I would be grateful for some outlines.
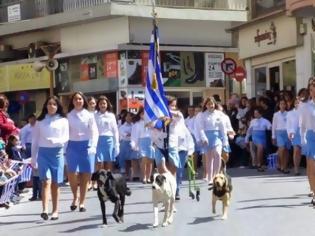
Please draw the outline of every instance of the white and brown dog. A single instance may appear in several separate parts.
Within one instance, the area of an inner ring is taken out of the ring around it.
[[[154,220],[153,227],[157,227],[159,225],[158,214],[159,213],[158,206],[159,203],[162,202],[165,208],[164,218],[163,221],[162,226],[164,227],[173,222],[174,213],[175,205],[175,200],[176,188],[177,186],[175,177],[169,172],[165,172],[167,173],[159,174],[154,174],[154,178],[152,186],[152,196],[154,211]]]
[[[216,204],[217,200],[221,200],[223,204],[223,214],[221,218],[222,219],[227,219],[228,208],[230,204],[231,194],[232,190],[232,186],[231,177],[225,173],[221,171],[220,173],[214,176],[212,191],[213,189],[212,196],[212,210],[213,214],[216,214]]]

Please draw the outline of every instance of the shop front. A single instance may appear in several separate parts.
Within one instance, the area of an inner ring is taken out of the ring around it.
[[[240,58],[244,60],[248,76],[247,77],[246,92],[248,97],[256,97],[262,95],[267,90],[275,91],[286,90],[296,94],[298,87],[296,64],[296,48],[303,44],[303,35],[298,30],[298,26],[302,23],[299,19],[285,16],[284,13],[280,13],[262,20],[255,20],[249,23],[245,24],[239,28],[239,36]]]

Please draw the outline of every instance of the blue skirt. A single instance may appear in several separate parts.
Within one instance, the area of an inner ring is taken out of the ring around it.
[[[277,147],[285,147],[285,148],[289,149],[291,145],[290,146],[290,141],[288,137],[287,131],[285,130],[276,130],[276,141]]]
[[[120,143],[120,150],[119,157],[120,161],[122,161],[131,160],[132,158],[133,152],[131,146],[131,141],[125,140],[121,140]]]
[[[66,152],[66,156],[67,166],[69,172],[90,173],[94,173],[95,159],[95,155],[88,155],[89,141],[87,140],[83,140],[85,141],[69,141],[68,144]]]
[[[307,158],[309,158],[313,160],[315,160],[315,132],[312,130],[308,130],[306,134],[306,154]]]
[[[139,157],[146,157],[150,159],[153,159],[153,149],[152,142],[150,137],[145,137],[147,138],[140,138],[139,141]]]
[[[263,145],[261,146],[266,147],[267,138],[266,135],[266,131],[264,130],[253,130],[252,135],[252,140],[255,145]]]
[[[175,148],[169,148],[168,150],[164,150],[157,148],[155,150],[155,159],[156,165],[160,165],[164,159],[165,162],[166,158],[165,155],[168,155],[168,161],[172,163],[176,168],[179,168],[180,164],[180,159],[178,154],[178,150]],[[167,152],[169,153],[166,153]]]
[[[300,130],[299,127],[297,131],[296,131],[292,140],[292,145],[295,146],[301,146],[301,141]]]
[[[96,162],[115,162],[114,149],[114,141],[113,136],[99,136],[96,153]]]
[[[207,151],[208,151],[219,145],[222,145],[222,141],[220,136],[220,132],[217,130],[206,130],[205,133],[208,140],[208,142]]]
[[[40,179],[45,181],[46,180],[50,179],[55,183],[62,183],[64,179],[64,157],[63,148],[61,147],[47,148],[49,147],[39,147],[38,156],[38,167],[39,175]]]

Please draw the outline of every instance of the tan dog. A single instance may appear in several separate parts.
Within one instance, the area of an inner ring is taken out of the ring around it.
[[[216,204],[217,200],[221,200],[223,204],[223,214],[221,218],[222,219],[227,219],[227,214],[230,203],[232,188],[232,184],[230,176],[221,172],[214,177],[212,191],[213,189],[212,198],[212,210],[213,214],[216,214]]]

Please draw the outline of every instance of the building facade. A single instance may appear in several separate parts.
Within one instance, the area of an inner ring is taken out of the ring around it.
[[[107,95],[113,103],[117,111],[123,108],[136,109],[144,96],[144,85],[146,74],[148,51],[148,46],[152,29],[152,11],[151,0],[114,1],[110,0],[64,0],[52,1],[46,0],[12,1],[0,1],[0,22],[0,40],[1,44],[0,57],[0,92],[6,92],[11,99],[22,105],[23,109],[39,111],[49,88],[49,78],[45,69],[40,73],[25,68],[31,68],[34,61],[44,61],[48,59],[40,49],[40,44],[59,43],[61,50],[53,57],[58,60],[59,66],[54,73],[54,92],[62,97],[64,104],[68,103],[69,95],[74,91],[80,90],[86,94],[97,96],[101,94]],[[238,58],[238,49],[234,47],[232,34],[225,31],[237,22],[243,22],[247,20],[247,0],[216,0],[161,1],[156,0],[156,8],[160,33],[160,44],[163,81],[167,92],[178,97],[181,106],[200,102],[204,95],[216,93],[222,97],[226,96],[226,89],[231,92],[233,88],[227,76],[222,72],[220,64],[227,57]],[[31,78],[28,82],[24,78]]]

